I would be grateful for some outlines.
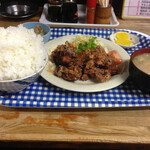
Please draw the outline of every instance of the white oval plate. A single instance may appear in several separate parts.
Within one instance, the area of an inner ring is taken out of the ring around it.
[[[48,72],[49,69],[47,64],[41,75],[45,80],[54,85],[61,88],[72,91],[81,92],[98,92],[103,91],[114,88],[114,87],[118,86],[124,82],[127,78],[129,74],[128,72],[128,68],[130,56],[128,54],[124,49],[110,41],[99,37],[97,39],[101,41],[104,45],[108,47],[109,50],[117,50],[123,59],[124,63],[123,64],[123,68],[121,73],[117,75],[111,77],[111,79],[106,82],[102,83],[97,83],[89,80],[87,81],[83,81],[79,80],[74,82],[67,81],[54,75],[53,73]],[[75,38],[75,35],[68,35],[70,36],[65,36],[52,40],[45,44],[46,48],[48,51],[52,50],[58,46],[58,45],[63,44],[68,40],[69,41],[74,38]]]
[[[141,43],[138,42],[140,41],[138,36],[137,36],[134,34],[128,33],[129,37],[132,42],[132,45],[130,46],[120,45],[116,43],[115,42],[116,38],[117,40],[116,36],[116,33],[119,33],[117,32],[110,35],[110,40],[116,44],[122,47],[128,49],[136,46]],[[122,32],[124,31],[119,31]]]

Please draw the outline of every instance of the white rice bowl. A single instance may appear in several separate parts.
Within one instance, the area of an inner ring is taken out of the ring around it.
[[[45,50],[43,39],[40,35],[35,34],[33,29],[27,29],[21,25],[17,26],[19,27],[11,27],[13,26],[6,28],[0,27],[0,81],[8,80],[19,79],[23,78],[36,72],[43,66],[46,57],[44,52]]]

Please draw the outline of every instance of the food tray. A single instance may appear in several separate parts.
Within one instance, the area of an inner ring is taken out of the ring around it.
[[[122,107],[129,107],[146,106],[150,106],[150,94],[145,94],[136,88],[132,82],[129,77],[122,85],[106,91],[89,93],[75,92],[68,91],[57,87],[51,84],[46,81],[41,77],[39,79],[26,89],[18,93],[14,94],[9,94],[4,92],[0,92],[0,103],[1,105],[17,107],[33,107],[56,108],[100,108],[105,107],[103,108]],[[51,39],[53,39],[61,36],[81,33],[82,34],[88,34],[108,39],[111,34],[118,31],[123,31],[130,32],[137,35],[140,39],[140,43],[137,47],[129,49],[126,49],[130,56],[132,54],[131,53],[138,49],[146,47],[150,47],[150,37],[144,34],[138,32],[126,30],[106,29],[101,29],[71,28],[52,28],[51,31]]]
[[[48,10],[48,4],[46,4],[48,3],[44,4],[43,11],[41,17],[40,16],[39,22],[47,24],[51,26],[52,27],[108,27],[106,28],[112,27],[110,28],[115,27],[119,25],[119,22],[118,22],[114,12],[114,10],[112,7],[111,13],[111,17],[110,24],[86,24],[86,6],[84,5],[80,5],[82,4],[77,5],[78,7],[78,14],[79,20],[78,18],[78,23],[63,23],[51,22],[47,20]]]

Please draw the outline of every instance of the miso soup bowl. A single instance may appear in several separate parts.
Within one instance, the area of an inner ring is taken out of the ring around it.
[[[135,50],[137,51],[133,52],[130,58],[129,69],[129,74],[131,78],[134,83],[139,89],[145,93],[149,93],[150,95],[150,75],[144,72],[137,67],[135,65],[133,62],[133,58],[139,55],[146,53],[150,53],[150,48],[142,48],[144,49]]]

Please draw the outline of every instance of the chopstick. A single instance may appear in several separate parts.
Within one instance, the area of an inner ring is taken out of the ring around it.
[[[108,7],[109,5],[109,0],[97,0],[98,5],[100,5],[102,7]]]

